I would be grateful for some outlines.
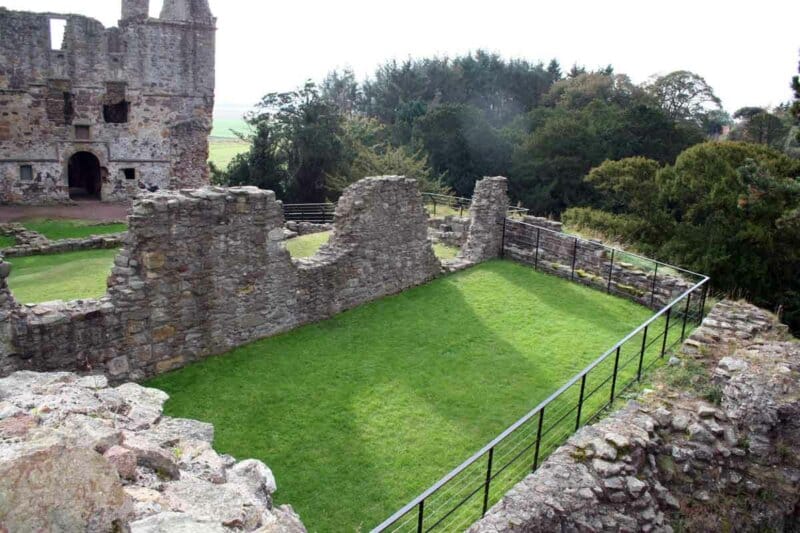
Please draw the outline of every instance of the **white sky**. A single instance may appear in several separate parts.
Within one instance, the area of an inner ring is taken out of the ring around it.
[[[318,80],[335,67],[351,66],[361,80],[386,59],[460,54],[480,47],[510,57],[547,61],[555,56],[565,71],[575,62],[593,68],[612,64],[617,72],[628,73],[637,84],[652,75],[685,68],[706,77],[730,113],[745,105],[773,106],[791,98],[790,79],[797,72],[800,44],[800,0],[721,1],[713,0],[559,0],[555,1],[513,0],[295,0],[283,1],[243,0],[210,0],[211,9],[218,19],[217,52],[217,115],[232,118],[267,92],[291,90],[309,78]],[[117,24],[121,2],[114,0],[0,0],[0,5],[11,9],[79,13],[95,17],[108,26]],[[162,0],[151,0],[151,13],[157,16]]]

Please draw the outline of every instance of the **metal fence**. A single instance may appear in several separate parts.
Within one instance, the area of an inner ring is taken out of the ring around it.
[[[318,223],[333,223],[336,203],[313,203],[309,204],[283,204],[284,219],[287,221],[292,221]]]
[[[709,278],[705,276],[631,254],[641,264],[650,264],[656,280],[656,269],[680,272],[690,278],[690,286],[672,299],[648,319],[480,450],[375,528],[372,532],[394,532],[461,531],[483,516],[489,507],[499,500],[506,491],[532,471],[536,470],[544,459],[582,425],[589,423],[613,405],[623,391],[640,382],[645,371],[664,358],[670,349],[684,340],[688,329],[702,321]],[[603,252],[618,257],[628,252],[601,246]],[[574,252],[570,277],[576,280],[575,267],[579,255]],[[572,240],[572,247],[580,246],[581,239],[563,236]],[[538,257],[540,241],[533,252]],[[614,273],[613,263],[608,272]]]
[[[431,193],[422,193],[423,201],[430,214],[436,216],[457,215],[460,217],[467,215],[471,205],[471,199],[467,198]],[[523,207],[509,206],[507,212],[508,217],[519,218],[529,213],[529,209]]]

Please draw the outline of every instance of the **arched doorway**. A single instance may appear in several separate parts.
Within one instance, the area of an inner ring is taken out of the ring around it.
[[[71,199],[100,199],[101,191],[101,169],[99,160],[95,155],[89,152],[77,152],[69,158],[68,169],[68,177],[69,195]]]

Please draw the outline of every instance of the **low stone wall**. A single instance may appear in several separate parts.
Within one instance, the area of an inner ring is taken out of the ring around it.
[[[0,376],[15,370],[61,370],[104,373],[114,381],[141,379],[294,327],[329,317],[336,313],[429,281],[440,273],[442,266],[435,257],[427,233],[427,216],[415,181],[401,176],[363,179],[346,189],[337,206],[334,231],[329,242],[312,258],[293,260],[282,243],[284,231],[282,208],[272,192],[251,188],[207,188],[177,192],[161,192],[136,199],[129,220],[129,230],[110,276],[108,294],[100,299],[21,306],[16,302],[7,287],[8,264],[0,264]],[[479,219],[471,225],[499,244],[502,228]],[[505,180],[494,180],[490,202],[502,199],[496,189],[505,187]],[[487,250],[476,259],[488,258],[498,250]],[[487,216],[494,217],[494,211],[486,207]],[[505,213],[505,204],[495,210]]]
[[[433,242],[441,243],[445,245],[461,248],[466,242],[470,225],[469,218],[450,215],[443,217],[431,217],[428,222],[429,228],[429,235]]]
[[[800,444],[800,343],[787,337],[786,330],[771,314],[747,304],[724,302],[717,305],[684,346],[683,361],[664,370],[654,389],[599,423],[583,428],[547,459],[537,471],[515,486],[484,518],[469,529],[470,533],[519,531],[534,532],[567,531],[673,531],[678,524],[681,531],[796,531],[800,524],[800,456],[795,452]],[[668,376],[681,372],[684,378]]]
[[[582,240],[564,233],[561,223],[538,217],[526,216],[521,223],[509,222],[506,226],[504,242],[504,257],[530,265],[534,265],[541,270],[585,284],[597,287],[655,309],[660,309],[690,288],[700,280],[690,281],[663,269],[657,273],[643,270],[631,261],[633,257],[626,258],[624,253],[614,255],[612,269],[612,257],[602,242],[594,240]],[[573,256],[575,260],[573,275]]]
[[[285,228],[296,235],[299,236],[324,232],[333,230],[335,224],[321,223],[315,223],[300,221],[285,221]]]
[[[16,245],[0,250],[0,255],[4,257],[17,257],[61,253],[75,251],[95,249],[110,249],[122,246],[125,233],[119,233],[99,235],[92,235],[88,237],[57,240],[51,240],[37,232],[27,229],[23,225],[15,223],[0,224],[0,234],[14,237],[17,243]]]
[[[277,486],[271,470],[260,461],[252,459],[238,461],[231,456],[217,454],[212,447],[214,427],[208,423],[162,416],[162,408],[167,396],[164,392],[129,383],[111,389],[103,376],[80,377],[70,373],[19,372],[0,380],[0,531],[70,531],[151,533],[165,531],[219,532],[246,531],[301,533],[306,530],[291,506],[273,506],[272,496]]]

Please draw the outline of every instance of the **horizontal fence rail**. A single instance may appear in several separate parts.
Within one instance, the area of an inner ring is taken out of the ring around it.
[[[285,221],[292,221],[316,223],[333,223],[336,203],[330,202],[328,203],[293,204],[283,204],[284,217]],[[460,217],[468,216],[472,199],[432,193],[422,193],[423,203],[431,215],[435,216],[456,215]],[[508,217],[520,218],[528,213],[528,209],[520,207],[509,206],[508,211]]]
[[[291,221],[317,223],[333,223],[336,203],[315,203],[313,204],[283,204],[284,220]]]
[[[535,268],[594,285],[609,291],[623,280],[639,279],[637,287],[651,286],[650,291],[635,295],[638,301],[651,306],[667,295],[669,299],[649,318],[569,380],[547,398],[468,459],[371,531],[376,532],[393,532],[462,531],[485,515],[489,507],[499,500],[508,489],[539,467],[544,459],[581,426],[593,421],[610,408],[623,392],[640,381],[647,370],[664,359],[670,350],[685,339],[690,327],[702,323],[709,277],[570,235],[507,219],[505,245]],[[598,269],[605,274],[605,278],[586,280]],[[508,231],[515,223],[525,226],[515,235]]]

